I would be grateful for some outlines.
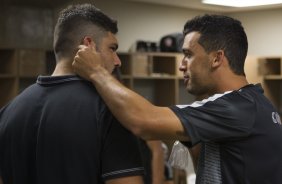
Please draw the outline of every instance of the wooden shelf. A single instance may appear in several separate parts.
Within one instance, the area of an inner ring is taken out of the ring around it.
[[[129,75],[122,75],[122,79],[130,79],[132,77]]]
[[[258,59],[259,63],[259,71],[260,73],[263,77],[263,85],[265,93],[266,97],[267,96],[277,109],[281,116],[282,114],[282,64],[282,57],[279,56],[275,57],[271,56],[273,57],[263,57]]]
[[[9,75],[12,76],[17,74],[18,64],[17,59],[18,61],[18,57],[17,52],[11,49],[3,49],[5,50],[0,50],[0,63],[1,67],[0,68],[0,74],[1,76],[5,76]]]
[[[50,74],[54,70],[55,64],[55,58],[53,52],[40,49],[0,49],[0,108],[6,104],[23,90],[30,85],[36,82],[37,75],[41,75]]]
[[[11,100],[18,94],[18,80],[15,78],[1,78],[0,81],[0,108],[5,105]]]
[[[138,75],[134,76],[134,79],[149,79],[147,80],[154,79],[165,79],[163,80],[168,79],[175,79],[175,76],[169,75],[170,76],[165,75],[161,75],[160,73],[160,75],[156,74],[157,75],[152,75],[146,76]]]
[[[180,78],[184,75],[180,72],[178,72],[179,65],[184,55],[180,53],[176,53],[144,52],[139,52],[137,53],[119,53],[122,64],[121,70],[122,76],[125,85],[144,97],[156,105],[163,106],[169,106],[181,103],[190,103],[194,101],[194,97],[186,92],[185,88],[182,86]],[[182,87],[180,92],[179,86]]]
[[[152,102],[157,105],[161,105],[168,106],[176,104],[186,104],[194,102],[194,97],[188,94],[183,83],[183,74],[178,69],[184,54],[178,53],[119,53],[119,56],[122,62],[121,72],[124,85],[132,89]],[[51,74],[55,67],[55,57],[53,51],[36,49],[0,49],[0,108],[4,105],[29,85],[34,83],[38,75]],[[282,115],[282,57],[277,57],[266,57],[256,58],[249,70],[253,72],[256,77],[260,79],[265,91],[265,95],[269,98]],[[258,63],[258,72],[254,72],[254,63]]]
[[[261,74],[266,77],[267,76],[279,75],[282,76],[282,66],[281,61],[282,57],[263,57],[258,59],[259,61],[259,69]]]
[[[146,98],[150,101],[157,105],[165,105],[167,106],[177,104],[188,104],[193,102],[196,99],[186,91],[183,80],[183,73],[178,70],[178,69],[183,58],[183,55],[179,53],[120,53],[119,55],[122,62],[121,70],[124,78],[124,84]],[[246,60],[246,73],[252,83],[262,83],[266,95],[282,115],[282,57],[264,57],[260,58],[248,56]],[[256,70],[253,68],[259,68]]]
[[[10,78],[14,78],[17,76],[14,74],[0,74],[0,79]]]
[[[282,80],[282,75],[265,75],[264,78],[266,80]]]

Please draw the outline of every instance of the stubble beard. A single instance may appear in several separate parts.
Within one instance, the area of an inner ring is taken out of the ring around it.
[[[208,94],[210,90],[209,87],[202,84],[198,82],[189,81],[189,83],[187,85],[186,89],[188,93],[194,95],[196,97],[207,96],[207,94]]]

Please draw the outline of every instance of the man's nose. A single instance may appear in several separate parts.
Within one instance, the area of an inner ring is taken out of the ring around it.
[[[180,63],[179,70],[182,71],[186,71],[187,69],[187,61],[186,63],[185,59],[184,57]]]
[[[121,67],[121,62],[120,58],[116,55],[114,59],[114,65],[117,67]]]

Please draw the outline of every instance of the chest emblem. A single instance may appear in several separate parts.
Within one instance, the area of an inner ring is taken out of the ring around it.
[[[282,124],[281,121],[279,114],[276,112],[272,112],[272,119],[275,124],[277,124],[281,125]]]

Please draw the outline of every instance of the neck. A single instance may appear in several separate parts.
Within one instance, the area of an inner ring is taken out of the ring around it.
[[[222,77],[217,79],[219,79],[217,83],[218,85],[219,92],[223,93],[224,92],[229,91],[238,90],[243,87],[249,84],[245,76],[241,76],[233,74],[229,74],[231,75],[227,77],[226,74],[224,76],[220,76]]]
[[[62,60],[58,62],[57,62],[54,72],[53,71],[52,76],[70,75],[71,75],[75,74],[72,68],[72,66],[70,61]]]

